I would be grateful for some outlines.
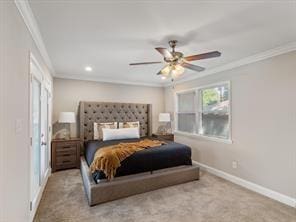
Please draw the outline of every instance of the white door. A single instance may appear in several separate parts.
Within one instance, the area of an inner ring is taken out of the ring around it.
[[[49,120],[48,116],[49,112],[49,103],[48,105],[49,99],[49,94],[47,89],[43,87],[42,89],[41,98],[41,125],[41,133],[40,162],[41,184],[42,184],[48,172],[49,168],[49,149],[48,145],[49,137],[48,133],[49,129],[49,125],[48,120]]]
[[[40,186],[40,158],[41,130],[41,83],[37,78],[34,77],[32,78],[31,89],[31,134],[32,132],[31,139],[31,198],[32,204],[35,203],[39,192]]]
[[[31,105],[30,113],[31,125],[31,147],[30,151],[31,163],[31,183],[30,187],[31,191],[30,197],[31,203],[31,207],[30,205],[32,216],[36,210],[41,197],[42,190],[44,187],[46,178],[50,171],[50,164],[49,166],[50,158],[49,159],[50,152],[49,139],[50,137],[49,132],[50,120],[49,116],[50,114],[49,107],[50,96],[49,87],[44,77],[42,70],[38,64],[37,61],[32,58],[31,57],[30,70],[31,79],[30,84],[30,93],[31,97],[30,101]]]

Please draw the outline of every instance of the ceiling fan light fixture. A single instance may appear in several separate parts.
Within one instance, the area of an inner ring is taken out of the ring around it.
[[[171,74],[172,78],[175,78],[173,79],[177,78],[183,74],[185,70],[184,67],[183,67],[180,65],[175,65],[172,67]]]
[[[169,75],[171,71],[171,67],[172,66],[168,65],[163,69],[161,70],[161,74],[164,76],[169,76]]]

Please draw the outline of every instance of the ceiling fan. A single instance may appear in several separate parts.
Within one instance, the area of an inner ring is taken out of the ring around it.
[[[161,75],[163,79],[170,77],[171,77],[172,81],[176,78],[183,74],[185,70],[184,68],[199,72],[205,70],[205,68],[200,66],[194,65],[187,62],[192,61],[199,60],[217,57],[221,56],[221,53],[218,51],[213,51],[201,54],[194,55],[188,56],[183,57],[183,53],[175,51],[175,48],[177,44],[177,40],[170,40],[168,43],[171,48],[171,52],[167,48],[163,48],[161,47],[155,48],[160,54],[164,56],[164,60],[166,64],[166,66],[157,73],[157,75]],[[157,62],[148,62],[134,63],[130,63],[131,66],[136,65],[143,65],[156,64],[163,63],[159,61]]]

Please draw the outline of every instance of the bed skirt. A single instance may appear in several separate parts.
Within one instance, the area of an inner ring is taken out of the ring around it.
[[[101,180],[96,184],[93,178],[84,156],[81,156],[81,173],[85,190],[89,205],[92,206],[97,204],[106,202],[150,191],[158,189],[191,181],[198,180],[199,178],[199,167],[195,164],[191,165],[174,167],[158,170],[152,172],[148,172],[118,177],[115,178],[111,181]]]

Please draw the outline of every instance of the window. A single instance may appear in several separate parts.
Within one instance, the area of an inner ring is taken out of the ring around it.
[[[202,136],[214,138],[230,140],[230,86],[229,82],[225,83],[222,83],[209,86],[192,89],[188,91],[178,92],[176,95],[177,99],[176,120],[176,132],[182,132]]]
[[[189,92],[180,94],[178,96],[178,105],[179,109],[178,112],[178,128],[180,131],[192,133],[196,132],[196,123],[195,125],[196,119],[196,109],[195,100],[196,94],[193,90],[193,92]]]

